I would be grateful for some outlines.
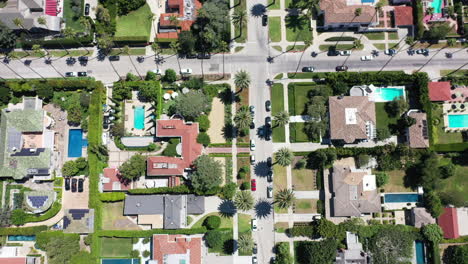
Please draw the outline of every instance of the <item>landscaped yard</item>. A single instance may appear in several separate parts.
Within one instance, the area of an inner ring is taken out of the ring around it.
[[[312,32],[310,26],[310,19],[309,19],[305,16],[288,16],[285,18],[286,32],[286,39],[291,42],[298,41],[312,40]]]
[[[304,131],[304,127],[306,123],[302,122],[295,122],[289,124],[290,136],[290,141],[291,143],[302,142],[309,142],[310,140],[308,136]]]
[[[223,231],[221,232],[222,236],[221,239],[223,242],[220,247],[214,248],[209,248],[208,251],[210,253],[219,253],[222,255],[231,255],[233,252],[233,233],[231,229],[229,230]]]
[[[370,40],[384,40],[385,38],[385,33],[383,32],[372,32],[370,33],[365,33],[364,36],[368,38]]]
[[[246,233],[251,232],[251,219],[252,219],[250,215],[241,213],[239,214],[238,215],[238,232],[241,233]]]
[[[306,103],[309,101],[308,96],[308,92],[318,86],[314,83],[310,82],[310,83],[305,82],[303,83],[290,83],[288,86],[288,105],[289,109],[288,110],[291,116],[300,115],[305,114],[306,110]]]
[[[214,215],[219,216],[221,219],[221,223],[219,228],[227,228],[232,229],[233,227],[233,219],[230,217],[224,217],[219,214],[220,213],[214,212],[208,214],[196,222],[192,227],[193,228],[199,228],[203,226],[203,223],[205,219],[209,216]]]
[[[132,240],[131,238],[114,238],[105,237],[101,238],[101,257],[108,257],[127,258],[129,257],[133,247]]]
[[[102,228],[105,230],[140,230],[140,228],[126,217],[123,214],[124,202],[115,202],[113,203],[102,203],[103,210],[102,221]]]
[[[247,27],[247,23],[242,23],[242,30],[240,29],[240,25],[235,25],[234,28],[234,33],[235,33],[234,37],[236,42],[241,43],[245,43],[247,39],[247,31],[248,31]],[[247,11],[247,14],[249,14],[249,12],[246,7],[246,3],[247,1],[238,0],[233,2],[235,2],[234,12],[242,10]],[[239,3],[240,1],[240,5]]]
[[[271,91],[272,116],[279,112],[285,110],[284,107],[284,97],[283,84],[278,84],[276,83],[272,86]],[[274,121],[273,124],[273,131],[272,138],[273,142],[285,142],[285,127],[283,126],[276,126]]]
[[[72,0],[64,0],[63,9],[63,18],[65,21],[66,27],[72,29],[77,32],[84,32],[85,28],[80,24],[79,19],[74,19],[74,15],[75,13],[72,9]]]
[[[294,190],[301,191],[305,191],[316,190],[316,185],[315,178],[316,176],[314,171],[309,169],[303,168],[305,169],[292,169],[292,185],[294,186]]]
[[[280,190],[285,189],[287,186],[287,181],[286,168],[281,166],[277,164],[276,163],[273,167],[273,182],[274,186],[273,188],[275,193]],[[276,213],[287,213],[287,209],[282,209],[278,208],[276,204],[274,209]]]
[[[388,35],[388,39],[391,40],[399,40],[399,37],[397,32],[389,32]]]
[[[381,129],[386,127],[389,128],[389,126],[396,124],[398,118],[389,116],[385,109],[385,103],[375,103],[376,113],[377,129]]]
[[[115,37],[146,37],[148,41],[151,32],[152,20],[148,18],[152,13],[150,8],[148,4],[146,4],[140,8],[136,10],[131,12],[124,16],[116,18],[116,30]]]
[[[269,10],[275,10],[280,9],[280,0],[268,0],[268,4],[267,6]]]
[[[280,42],[281,40],[281,18],[279,17],[269,17],[268,20],[269,18],[268,24],[269,22],[269,35],[272,42]]]
[[[286,229],[290,228],[289,227],[289,224],[286,222],[276,222],[274,226],[275,227],[275,231],[279,233],[284,233]]]
[[[286,52],[295,52],[302,51],[300,52],[304,51],[305,47],[305,45],[288,45],[286,49]]]
[[[339,45],[319,45],[319,50],[322,51],[328,51],[330,47],[334,47],[336,46],[336,50],[361,50],[364,48],[362,47],[354,49],[354,44],[337,44]]]
[[[376,49],[381,50],[385,50],[386,48],[384,47],[386,47],[384,43],[374,43],[373,45]]]
[[[441,144],[462,143],[463,141],[462,132],[454,132],[446,133],[444,129],[444,125],[442,105],[440,104],[432,104],[432,137],[435,144]]]
[[[405,175],[405,171],[401,170],[395,170],[393,171],[387,171],[385,172],[389,177],[388,183],[381,187],[379,188],[385,190],[385,192],[410,192],[414,191],[411,188],[405,187],[404,182]]]
[[[243,183],[244,181],[246,182],[250,182],[251,173],[250,172],[250,161],[249,157],[245,157],[237,156],[237,166],[238,172],[242,167],[246,166],[249,167],[249,171],[247,172],[246,173],[245,179],[239,179],[238,175],[234,175],[238,178],[237,182],[239,185]]]
[[[467,180],[468,170],[468,166],[461,166],[457,165],[456,168],[455,175],[449,178],[442,180],[439,190],[440,193],[444,193],[453,197],[457,197],[456,201],[457,200],[461,200],[466,203],[468,200],[468,185],[466,184]]]
[[[297,199],[295,202],[295,213],[302,214],[306,214],[317,213],[317,199]]]
[[[446,75],[453,76],[468,76],[468,70],[462,69],[458,69],[460,70],[440,70],[440,75],[443,76],[448,76]]]
[[[129,50],[129,55],[145,55],[146,53],[146,49],[144,48],[132,48],[130,49]],[[112,49],[109,54],[110,55],[124,55],[126,56],[128,54],[122,54],[123,50],[119,49]]]

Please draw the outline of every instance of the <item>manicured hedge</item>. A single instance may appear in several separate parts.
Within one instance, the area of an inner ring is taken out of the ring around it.
[[[325,41],[327,42],[344,41],[353,41],[357,39],[354,37],[346,36],[342,36],[344,37],[331,37],[326,39]]]
[[[27,80],[26,82],[33,87],[37,85],[46,85],[52,87],[54,91],[62,91],[83,90],[87,90],[89,91],[95,89],[96,85],[96,81],[90,78],[86,78],[66,79],[60,78],[58,79],[48,79],[44,80],[40,79]],[[6,82],[6,84],[14,82],[25,83],[25,81],[20,79],[11,79]]]
[[[46,225],[43,225],[39,226],[30,227],[14,228],[0,228],[0,235],[35,235],[38,233],[48,230],[48,228]]]
[[[193,193],[193,192],[188,186],[184,185],[178,185],[180,186],[170,187],[160,187],[156,188],[136,189],[132,189],[128,191],[131,194],[186,194]]]
[[[154,42],[161,43],[167,43],[176,42],[177,40],[178,39],[168,38],[158,38],[154,40]]]
[[[100,198],[101,201],[106,202],[110,202],[121,201],[125,199],[125,193],[121,192],[108,192],[106,193],[101,193],[99,194]]]
[[[101,230],[96,232],[99,237],[124,237],[122,238],[137,237],[141,238],[144,237],[150,237],[155,234],[183,234],[187,235],[196,234],[203,234],[207,232],[206,226],[205,228],[204,226],[199,228],[185,229],[167,230],[169,229],[156,229],[136,231],[132,230]]]

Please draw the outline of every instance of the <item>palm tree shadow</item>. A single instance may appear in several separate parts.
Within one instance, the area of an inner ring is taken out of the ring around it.
[[[257,175],[259,177],[267,177],[268,174],[270,170],[270,168],[267,163],[266,161],[260,161],[255,164],[254,169],[255,175]]]
[[[255,17],[259,17],[265,14],[266,12],[266,6],[265,6],[262,4],[257,4],[253,6],[250,11],[251,11],[251,15]]]
[[[237,209],[232,200],[223,200],[219,206],[218,205],[218,210],[221,216],[224,217],[232,217],[237,213]]]
[[[256,217],[261,218],[265,218],[272,213],[272,205],[269,201],[265,200],[259,200],[255,206],[255,211]]]

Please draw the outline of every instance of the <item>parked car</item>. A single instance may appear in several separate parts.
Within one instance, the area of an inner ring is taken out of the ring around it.
[[[193,72],[191,68],[187,68],[185,69],[181,69],[180,73],[183,74],[192,74],[192,72]]]
[[[272,158],[270,157],[268,157],[266,161],[268,166],[271,167],[272,165]]]
[[[188,54],[184,57],[188,59],[193,59],[197,58],[197,55],[195,54]]]
[[[265,119],[265,123],[270,126],[271,126],[272,123],[270,115],[269,117],[268,115]]]
[[[302,72],[314,72],[314,67],[310,66],[306,67],[304,67],[302,68]]]
[[[268,171],[267,178],[268,183],[269,182],[273,182],[273,171],[271,169]]]
[[[252,155],[250,155],[250,162],[252,165],[255,164],[255,157],[252,153]]]
[[[257,231],[257,219],[255,218],[254,217],[251,221],[252,232],[253,231]]]
[[[150,71],[158,75],[162,75],[163,73],[161,69],[154,69]]]
[[[361,57],[361,61],[369,61],[373,60],[373,56],[371,55],[366,55],[368,56],[363,56]]]
[[[393,56],[398,52],[394,49],[386,49],[384,52],[384,54],[391,56]]]
[[[120,60],[120,56],[114,55],[113,56],[109,56],[109,61],[119,61]]]
[[[89,16],[90,10],[90,5],[91,4],[87,3],[86,2],[84,12],[85,16]]]
[[[212,56],[208,53],[199,53],[197,56],[198,59],[210,59],[211,57]]]
[[[253,254],[257,254],[258,250],[257,243],[254,243],[254,245],[252,249]]]
[[[257,258],[258,257],[254,256],[252,258],[252,264],[257,264],[258,263]]]
[[[267,26],[268,22],[268,16],[264,14],[262,17],[262,24],[263,26]]]
[[[265,103],[265,107],[267,112],[271,111],[271,101],[269,100],[268,99]]]
[[[66,191],[70,190],[70,178],[66,177],[68,178],[65,178],[65,189]]]
[[[81,177],[78,181],[78,192],[83,192],[84,179],[81,179]]]
[[[250,112],[253,116],[255,113],[255,106],[252,105],[250,106],[249,107]]]
[[[429,54],[429,50],[427,49],[419,49],[415,51],[417,52],[415,53],[420,54]]]
[[[251,139],[250,142],[250,150],[253,151],[255,150],[255,140]]]
[[[348,70],[348,66],[336,66],[336,71],[339,71],[337,72],[342,71],[347,71]]]
[[[329,49],[327,53],[327,56],[338,56],[339,54],[339,52],[334,49]]]
[[[251,191],[256,191],[256,181],[257,180],[253,179],[251,181]]]
[[[87,77],[87,72],[79,72],[77,73],[78,77]]]
[[[349,50],[341,50],[343,51],[338,51],[340,56],[350,56],[351,55],[351,51]]]
[[[273,196],[273,188],[270,186],[268,186],[267,189],[267,198],[272,198]]]
[[[447,58],[453,58],[453,53],[449,53],[449,52],[445,54]]]
[[[72,192],[76,192],[77,190],[77,180],[78,179],[74,178],[72,180],[71,190]]]
[[[65,77],[76,77],[77,75],[77,73],[75,72],[66,72],[65,75]]]

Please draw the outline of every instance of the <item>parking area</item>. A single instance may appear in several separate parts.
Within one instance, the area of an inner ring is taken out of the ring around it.
[[[89,194],[89,178],[85,178],[84,176],[80,176],[76,177],[71,177],[73,178],[80,179],[80,178],[84,179],[83,192],[72,192],[72,190],[65,190],[64,188],[63,197],[63,203],[64,209],[84,209],[88,208]]]

